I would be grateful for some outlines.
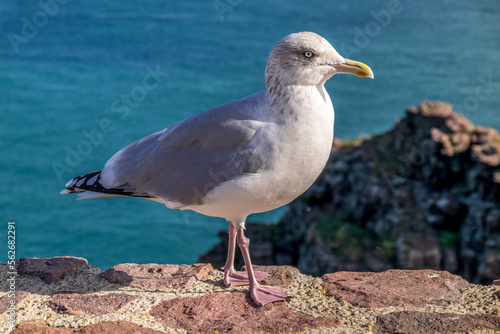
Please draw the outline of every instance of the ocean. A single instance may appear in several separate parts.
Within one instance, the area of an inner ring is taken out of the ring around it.
[[[118,263],[193,263],[217,241],[218,230],[227,229],[227,222],[194,213],[168,209],[158,203],[136,199],[114,198],[78,201],[72,196],[58,194],[68,180],[84,173],[100,169],[115,152],[130,143],[213,106],[241,98],[265,88],[263,77],[268,53],[279,40],[292,32],[313,31],[325,37],[343,56],[369,64],[375,75],[374,80],[338,75],[325,84],[336,109],[335,134],[342,139],[380,133],[390,128],[408,105],[416,105],[422,100],[444,100],[476,124],[500,129],[500,3],[496,0],[432,0],[275,1],[221,0],[187,1],[95,1],[47,0],[35,1],[1,0],[0,5],[0,184],[2,188],[0,195],[0,262],[8,259],[7,222],[15,222],[15,256],[40,258],[66,255],[84,257],[93,265],[106,269]],[[273,212],[251,216],[250,221],[276,223],[286,208]]]

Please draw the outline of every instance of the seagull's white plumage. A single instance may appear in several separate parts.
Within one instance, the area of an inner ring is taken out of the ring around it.
[[[168,208],[190,209],[209,216],[221,217],[230,221],[230,247],[225,268],[225,285],[250,284],[251,297],[259,305],[287,298],[281,288],[259,285],[257,280],[265,277],[265,273],[253,272],[248,251],[248,241],[243,234],[246,217],[250,214],[272,210],[288,203],[308,189],[323,170],[329,156],[333,139],[334,110],[330,98],[323,85],[333,74],[344,73],[373,77],[371,70],[364,64],[345,59],[321,36],[309,31],[288,35],[274,47],[269,56],[265,74],[266,90],[236,101],[212,108],[135,142],[115,154],[106,164],[101,172],[93,172],[71,180],[63,193],[80,192],[83,198],[110,196],[132,196],[155,200],[164,203]],[[246,262],[247,274],[234,271],[234,251],[236,236]]]

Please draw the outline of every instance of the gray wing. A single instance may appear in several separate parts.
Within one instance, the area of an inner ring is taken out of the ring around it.
[[[174,202],[179,207],[196,204],[202,204],[203,197],[216,186],[239,175],[254,173],[266,167],[270,150],[257,147],[255,139],[260,131],[266,124],[252,118],[262,102],[263,93],[258,93],[244,99],[213,108],[182,121],[165,130],[150,135],[129,145],[114,155],[106,164],[101,174],[101,184],[107,188],[114,188],[129,184],[136,188],[138,192],[157,197],[165,201]]]

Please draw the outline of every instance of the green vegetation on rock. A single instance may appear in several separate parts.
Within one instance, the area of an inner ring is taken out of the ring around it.
[[[340,215],[340,217],[326,217],[318,220],[314,226],[314,235],[320,239],[329,249],[333,251],[342,263],[357,262],[361,261],[367,254],[372,254],[374,257],[386,259],[395,257],[395,243],[387,238],[383,238],[379,237],[357,223],[351,222]]]

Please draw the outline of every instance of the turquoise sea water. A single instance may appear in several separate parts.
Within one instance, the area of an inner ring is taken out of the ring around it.
[[[268,53],[274,44],[289,33],[306,30],[317,32],[326,38],[346,57],[366,62],[375,72],[375,80],[338,75],[326,84],[336,110],[335,134],[344,139],[381,132],[391,127],[396,117],[402,116],[404,108],[425,99],[446,100],[477,124],[500,128],[500,4],[497,0],[343,1],[251,1],[247,0],[195,1],[87,1],[51,0],[33,1],[1,0],[0,5],[0,210],[0,261],[7,261],[7,221],[16,221],[16,257],[82,256],[103,269],[124,262],[192,263],[215,242],[218,230],[226,228],[226,222],[194,213],[167,209],[157,203],[133,199],[107,199],[76,201],[74,196],[63,196],[58,193],[70,178],[102,167],[112,154],[129,143],[210,107],[243,97],[264,88],[263,74]],[[250,218],[261,221],[276,221],[280,211]]]

